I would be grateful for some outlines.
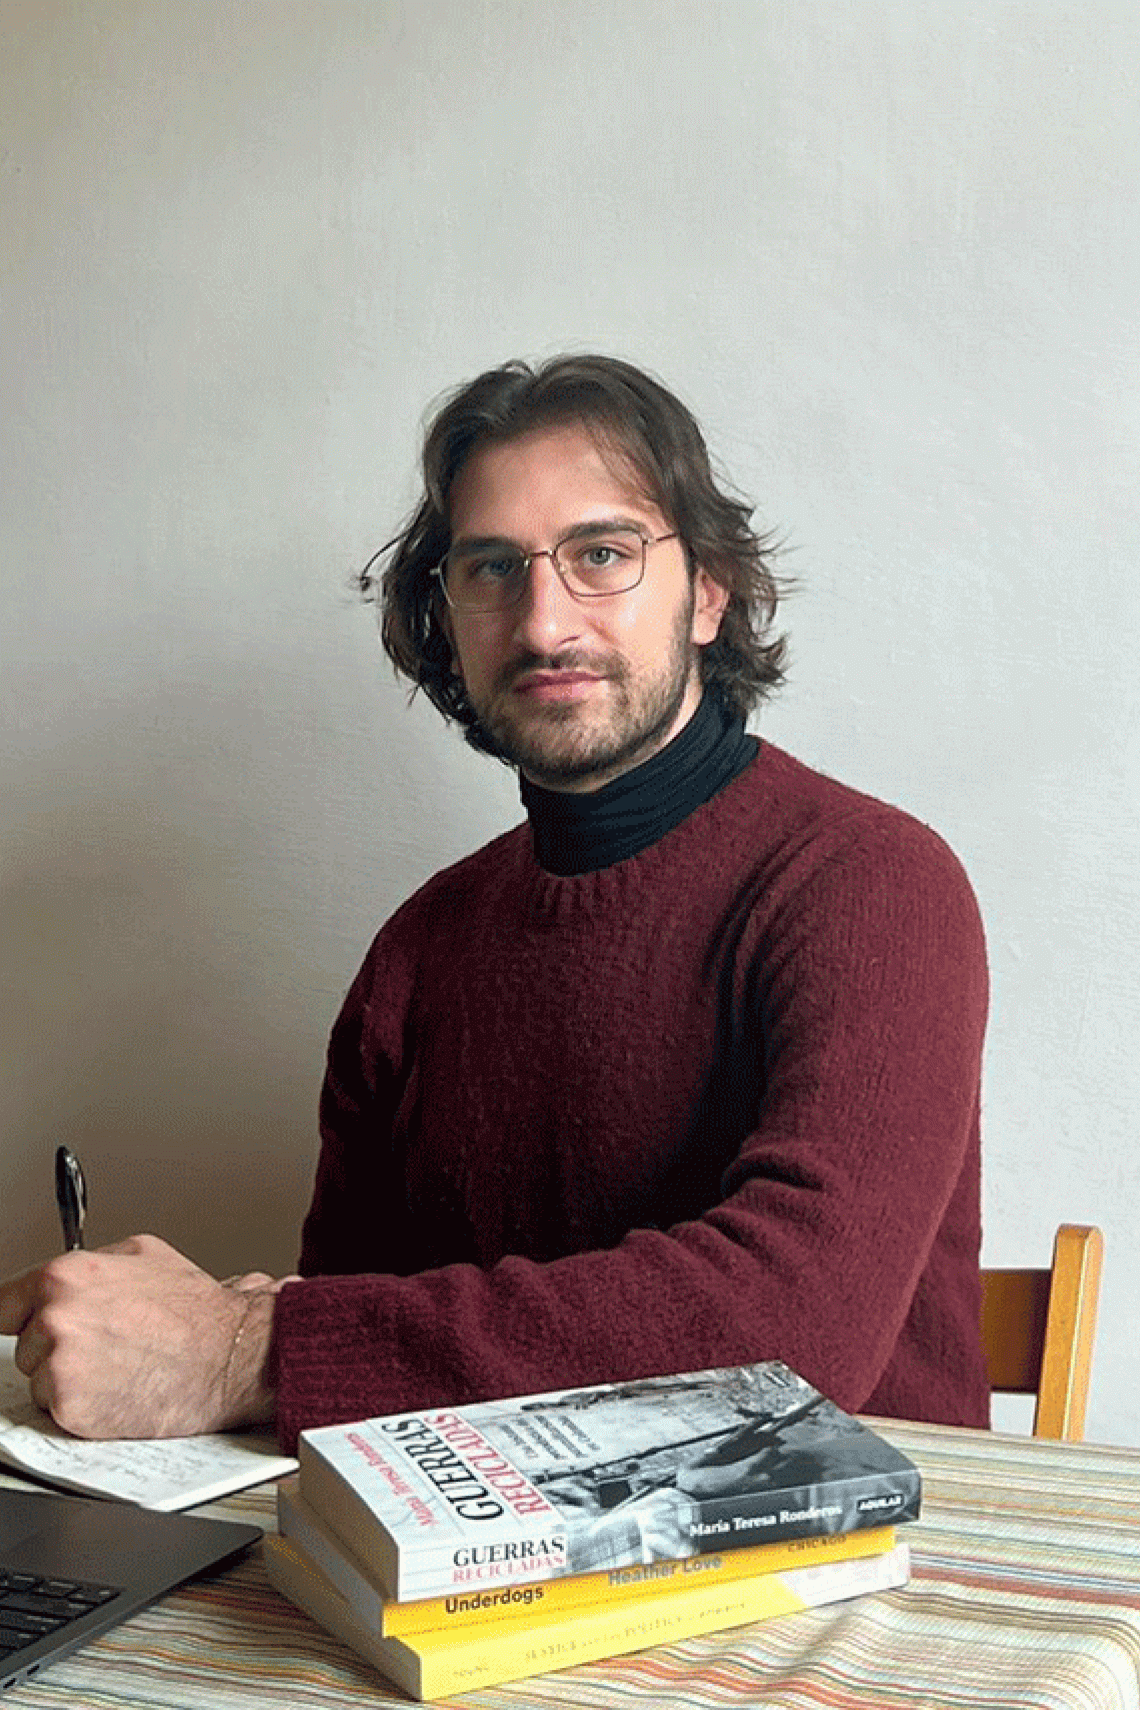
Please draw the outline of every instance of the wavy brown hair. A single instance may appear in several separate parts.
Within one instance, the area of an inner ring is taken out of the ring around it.
[[[621,360],[597,355],[557,356],[537,367],[515,360],[488,371],[449,395],[427,428],[422,459],[424,496],[403,530],[376,553],[358,577],[362,593],[380,603],[382,642],[395,667],[425,693],[445,717],[459,722],[472,746],[496,755],[499,751],[480,726],[453,665],[452,650],[440,621],[441,590],[432,573],[450,547],[449,498],[452,486],[471,454],[483,444],[508,442],[538,429],[575,423],[592,430],[604,450],[619,457],[686,547],[691,574],[698,564],[730,594],[716,639],[701,648],[701,676],[731,714],[743,719],[784,681],[787,641],[772,631],[778,602],[787,585],[775,572],[776,540],[752,529],[753,507],[716,484],[702,432],[689,410],[654,377]]]

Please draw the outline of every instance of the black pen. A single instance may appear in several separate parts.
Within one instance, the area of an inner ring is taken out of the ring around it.
[[[84,1173],[78,1160],[66,1145],[61,1145],[57,1148],[55,1160],[55,1175],[56,1195],[66,1251],[83,1249],[83,1234],[87,1205],[87,1193]]]

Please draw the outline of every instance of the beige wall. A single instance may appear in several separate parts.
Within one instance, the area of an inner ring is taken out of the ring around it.
[[[0,1102],[0,1273],[54,1245],[50,1153],[65,1137],[88,1163],[97,1238],[152,1225],[219,1269],[291,1265],[314,1156],[314,1108],[326,1029],[373,928],[421,877],[518,816],[510,775],[467,752],[422,705],[408,712],[345,581],[410,503],[417,422],[434,393],[491,361],[575,345],[621,352],[658,370],[694,404],[726,465],[795,545],[794,682],[762,728],[810,761],[913,809],[943,830],[968,862],[989,922],[995,987],[986,1090],[988,1259],[1043,1253],[1059,1218],[1099,1220],[1110,1243],[1092,1434],[1140,1443],[1140,1360],[1131,1320],[1140,1280],[1133,1230],[1140,1187],[1140,826],[1138,389],[1140,19],[1131,0],[811,0],[789,7],[744,0],[427,0],[253,0],[7,0],[0,17],[4,301],[3,798],[0,802],[6,1016]]]

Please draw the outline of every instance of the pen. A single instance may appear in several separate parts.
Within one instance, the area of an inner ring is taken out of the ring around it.
[[[83,1248],[83,1234],[87,1205],[87,1193],[84,1173],[78,1160],[65,1144],[57,1148],[55,1160],[55,1175],[56,1195],[66,1252]]]

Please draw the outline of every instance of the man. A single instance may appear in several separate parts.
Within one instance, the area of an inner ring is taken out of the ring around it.
[[[744,732],[744,718],[781,679],[783,642],[772,634],[778,588],[765,542],[750,530],[750,509],[717,489],[698,426],[681,403],[649,376],[609,358],[573,357],[491,370],[453,396],[427,433],[422,503],[388,553],[381,591],[384,641],[397,666],[482,750],[518,767],[528,822],[431,880],[381,930],[332,1033],[321,1111],[323,1145],[297,1280],[216,1282],[153,1237],[55,1260],[0,1289],[0,1329],[20,1333],[19,1360],[36,1396],[68,1429],[91,1435],[193,1431],[275,1417],[285,1447],[304,1426],[383,1412],[780,1357],[846,1408],[953,1422],[984,1424],[988,1406],[979,1337],[979,1077],[987,988],[982,932],[968,883],[947,847],[914,819],[825,778]]]

